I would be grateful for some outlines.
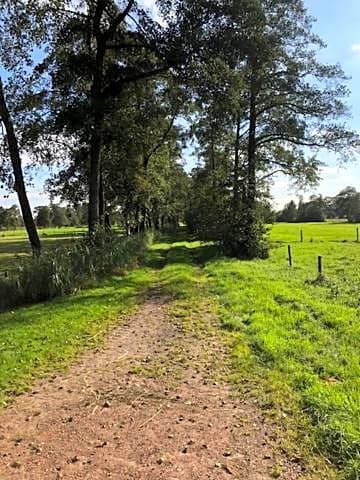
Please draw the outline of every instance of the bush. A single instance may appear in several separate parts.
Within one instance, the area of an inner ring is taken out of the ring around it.
[[[120,237],[113,233],[98,232],[90,245],[88,240],[80,241],[69,247],[61,246],[53,250],[45,251],[38,257],[33,257],[26,261],[23,260],[17,264],[10,274],[9,278],[0,280],[0,309],[3,309],[24,304],[40,302],[59,296],[71,294],[82,288],[88,286],[97,279],[113,272],[117,269],[131,268],[143,261],[150,241],[150,235],[143,235],[127,237]]]

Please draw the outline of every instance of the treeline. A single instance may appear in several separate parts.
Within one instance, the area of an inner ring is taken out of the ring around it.
[[[87,223],[87,206],[86,204],[73,207],[69,206],[65,207],[54,204],[49,205],[39,206],[34,209],[36,225],[39,227],[49,227],[80,226],[85,226]]]
[[[34,210],[34,216],[37,227],[41,228],[46,227],[83,226],[87,225],[87,205],[67,206],[66,207],[54,204],[49,205],[37,206]],[[8,208],[0,207],[0,230],[11,230],[23,227],[24,225],[22,217],[19,208],[15,205]]]
[[[2,207],[0,205],[0,230],[13,230],[19,228],[23,226],[23,222],[18,206],[14,205],[8,208]]]
[[[0,115],[4,128],[1,144],[0,181],[18,194],[21,211],[33,250],[39,254],[41,245],[27,195],[21,160],[25,153],[32,164],[56,166],[47,187],[52,195],[71,205],[88,204],[87,221],[90,242],[97,238],[96,232],[105,227],[113,212],[120,212],[125,231],[129,233],[181,222],[185,219],[200,238],[217,242],[226,254],[249,258],[267,256],[265,229],[271,179],[280,171],[301,184],[316,184],[320,163],[313,153],[323,148],[340,153],[344,159],[360,143],[357,134],[347,129],[342,119],[347,114],[345,76],[339,65],[321,64],[315,54],[325,45],[312,31],[312,21],[302,0],[251,1],[247,0],[158,0],[156,17],[135,0],[41,0],[29,2],[0,0],[0,66],[10,74],[0,85]],[[190,144],[194,146],[198,160],[197,167],[189,177],[183,167],[183,153]]]
[[[353,187],[347,187],[333,197],[312,196],[308,202],[304,202],[301,198],[297,206],[293,200],[288,203],[276,216],[276,220],[280,222],[322,222],[328,219],[347,219],[348,222],[355,223],[360,222],[360,193]]]

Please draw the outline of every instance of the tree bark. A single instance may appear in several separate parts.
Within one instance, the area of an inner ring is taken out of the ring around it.
[[[105,200],[104,189],[103,176],[101,167],[100,166],[100,170],[99,191],[99,215],[100,225],[105,226],[105,214],[106,216],[105,207]]]
[[[88,223],[90,237],[94,234],[100,222],[100,184],[101,162],[101,151],[103,140],[104,114],[104,102],[102,98],[103,68],[105,50],[98,46],[98,52],[96,58],[96,64],[91,94],[91,99],[93,114],[93,129],[90,141],[90,158],[89,181],[89,200]]]
[[[257,129],[256,100],[257,95],[256,82],[256,75],[255,66],[253,66],[251,75],[250,84],[249,113],[249,129],[247,151],[247,175],[244,196],[244,211],[245,215],[244,222],[244,227],[245,249],[244,253],[248,258],[255,256],[253,251],[258,240],[255,225],[256,227],[256,202],[257,190],[256,173],[257,169],[256,150],[256,133]]]
[[[257,125],[256,122],[256,95],[254,85],[254,79],[252,79],[252,84],[250,90],[250,117],[249,126],[248,149],[248,161],[247,184],[247,189],[246,193],[247,203],[249,207],[253,206],[256,199],[256,132]]]
[[[234,211],[235,213],[239,210],[240,190],[239,178],[240,174],[240,138],[241,118],[239,113],[236,123],[236,135],[235,146],[234,165],[234,169],[233,192],[233,203]]]
[[[0,118],[4,124],[7,136],[7,140],[14,177],[15,183],[15,190],[17,194],[21,210],[24,223],[32,249],[34,255],[39,255],[41,251],[41,244],[33,217],[29,201],[27,195],[22,168],[19,148],[13,124],[10,113],[8,109],[4,93],[2,81],[0,76]]]

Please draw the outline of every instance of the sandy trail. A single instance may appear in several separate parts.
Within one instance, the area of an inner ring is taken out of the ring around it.
[[[231,394],[230,388],[222,379],[226,373],[225,347],[219,338],[205,333],[195,336],[168,316],[169,299],[153,294],[137,313],[111,332],[101,349],[87,352],[66,373],[39,381],[30,392],[21,396],[8,408],[0,412],[0,479],[50,480],[55,479],[107,479],[132,480],[229,479],[262,480],[275,478],[281,465],[281,478],[290,480],[300,478],[301,466],[276,455],[270,426],[265,426],[261,412],[252,401],[242,403]]]

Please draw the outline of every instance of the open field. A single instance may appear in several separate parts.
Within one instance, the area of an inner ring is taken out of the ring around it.
[[[271,227],[271,233],[270,237],[272,241],[287,242],[300,242],[300,231],[303,230],[303,235],[304,243],[313,242],[352,242],[357,240],[357,229],[360,225],[341,222],[326,222],[322,223],[278,223]]]
[[[315,427],[315,444],[334,461],[348,471],[349,478],[358,479],[360,470],[360,326],[359,317],[360,295],[360,243],[356,243],[356,225],[317,224],[291,225],[282,224],[274,226],[270,237],[275,243],[268,260],[247,262],[220,259],[207,265],[206,270],[212,281],[212,290],[219,298],[224,325],[236,333],[237,343],[234,350],[234,361],[240,376],[242,371],[257,372],[267,386],[270,402],[283,403],[285,408],[290,396],[295,395],[300,406],[310,417]],[[317,279],[317,255],[322,255],[324,262],[324,278]],[[294,267],[290,268],[287,262],[287,243],[292,244]],[[299,243],[299,231],[301,227],[308,238],[304,243]]]
[[[0,315],[0,383],[2,391],[8,394],[22,390],[33,377],[67,363],[81,348],[92,343],[105,326],[114,321],[120,312],[126,312],[140,302],[144,291],[156,288],[178,300],[175,316],[186,319],[187,312],[195,311],[204,300],[220,319],[232,350],[232,381],[241,394],[254,396],[278,425],[284,448],[301,459],[320,452],[341,468],[341,474],[319,473],[318,479],[343,478],[358,480],[360,469],[360,325],[359,318],[360,296],[360,244],[352,239],[357,226],[342,224],[288,224],[274,225],[271,235],[273,246],[269,260],[243,261],[218,257],[213,247],[183,238],[164,238],[163,242],[154,244],[147,266],[136,270],[124,278],[115,277],[96,289],[85,291],[74,297],[18,310]],[[324,262],[324,277],[317,279],[317,255],[322,255]],[[287,259],[287,246],[292,245],[294,266],[290,269]],[[299,241],[299,228],[304,230],[304,244]]]
[[[31,254],[31,249],[27,237],[26,232],[23,228],[22,230],[4,231],[0,231],[0,273],[10,269],[15,257],[19,257]],[[61,228],[49,228],[39,229],[39,235],[43,245],[46,248],[56,246],[61,242],[62,243],[71,242],[74,238],[78,238],[84,235],[87,231],[85,227],[63,227]]]

